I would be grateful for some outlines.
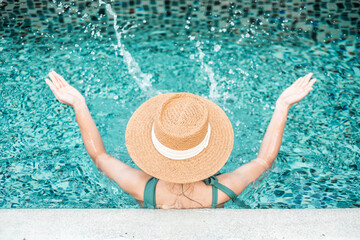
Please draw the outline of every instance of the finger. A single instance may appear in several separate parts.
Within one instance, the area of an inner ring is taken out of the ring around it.
[[[53,70],[53,74],[60,87],[64,87],[63,83],[62,82],[58,76],[60,75],[54,71]]]
[[[56,87],[53,83],[53,82],[48,79],[45,79],[46,82],[54,94],[57,92],[57,88]]]
[[[311,78],[313,74],[314,73],[310,73],[306,75],[301,83],[300,82],[300,87],[304,87],[308,85],[307,84],[309,83],[309,81]]]
[[[62,76],[57,73],[56,73],[58,77],[58,79],[60,79],[61,83],[62,81],[63,86],[69,86],[69,84]]]
[[[57,88],[55,86],[49,79],[45,79],[46,82],[50,88],[54,95],[57,100],[61,102],[58,96]]]
[[[301,82],[303,78],[301,77],[299,78],[294,82],[294,86],[298,86],[300,82]]]
[[[313,80],[312,78],[309,84],[310,87],[312,87],[317,80],[317,79],[314,78]]]
[[[306,80],[307,82],[312,78],[313,74],[312,72],[308,74],[307,73]]]
[[[305,89],[308,91],[314,90],[313,89],[313,87],[311,86],[309,86]]]
[[[307,96],[311,90],[312,92],[313,88],[311,87],[309,87],[305,89],[306,93]]]
[[[49,75],[50,79],[51,79],[53,84],[56,88],[60,88],[60,86],[55,77],[52,71],[51,73],[50,71]]]
[[[302,79],[299,83],[299,87],[303,87],[304,86],[306,81],[309,74],[307,74],[303,77],[302,78]]]
[[[62,82],[62,78],[61,75],[54,71],[54,74],[57,80],[62,87],[65,87],[65,85],[63,81]]]

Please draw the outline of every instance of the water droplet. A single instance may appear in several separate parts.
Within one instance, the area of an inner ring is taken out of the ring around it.
[[[219,45],[215,45],[214,47],[214,51],[217,52],[221,49],[221,46]]]

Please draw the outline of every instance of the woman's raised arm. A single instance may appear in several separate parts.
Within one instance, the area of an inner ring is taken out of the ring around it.
[[[316,80],[315,78],[310,81],[313,74],[314,73],[310,73],[305,76],[301,77],[297,80],[281,94],[277,101],[274,113],[270,123],[268,127],[264,137],[256,160],[264,163],[267,169],[272,165],[279,151],[282,140],[283,133],[285,125],[287,119],[287,115],[289,110],[292,105],[298,102],[302,99],[313,89],[312,87]]]
[[[62,103],[70,106],[74,109],[76,117],[81,133],[84,144],[87,151],[97,167],[99,166],[98,157],[106,152],[103,142],[96,126],[92,118],[84,98],[81,93],[65,81],[65,79],[54,71],[53,71],[48,74],[52,81],[46,78],[46,83],[47,83],[57,99]]]
[[[86,149],[96,166],[110,178],[114,180],[122,189],[132,195],[137,199],[142,200],[143,192],[147,179],[148,180],[149,176],[140,170],[131,167],[119,160],[114,158],[106,152],[102,139],[88,108],[84,98],[81,93],[65,81],[65,79],[54,71],[49,73],[50,80],[46,78],[46,82],[56,97],[60,102],[71,106],[75,110],[76,120],[78,123],[83,141]]]
[[[271,120],[268,126],[259,151],[257,158],[248,163],[243,165],[229,174],[231,179],[225,182],[231,188],[238,194],[239,194],[245,189],[247,185],[254,181],[263,174],[265,170],[269,169],[275,160],[280,148],[282,140],[284,128],[285,126],[289,109],[292,105],[298,102],[302,99],[313,89],[312,87],[316,80],[315,78],[310,81],[313,74],[310,73],[305,76],[301,77],[297,80],[281,94],[276,103],[276,107]]]

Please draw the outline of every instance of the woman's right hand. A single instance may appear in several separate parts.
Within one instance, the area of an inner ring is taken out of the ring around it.
[[[73,107],[74,109],[74,106],[80,103],[85,102],[85,100],[81,93],[65,81],[65,79],[60,75],[54,71],[53,71],[49,73],[49,77],[50,77],[52,81],[48,80],[50,79],[45,79],[46,82],[54,94],[55,96],[61,103],[66,104]]]
[[[294,104],[298,102],[304,98],[313,88],[312,87],[316,80],[315,78],[311,79],[313,73],[309,73],[303,77],[301,77],[298,79],[289,87],[281,94],[276,103],[277,107],[279,105],[284,107],[289,108]]]

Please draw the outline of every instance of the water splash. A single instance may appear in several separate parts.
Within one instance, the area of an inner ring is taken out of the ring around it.
[[[205,55],[201,49],[201,44],[198,40],[196,43],[196,48],[198,49],[199,55],[199,59],[201,63],[201,67],[207,75],[208,78],[210,82],[210,91],[209,96],[211,100],[217,100],[220,96],[217,90],[217,83],[214,77],[215,75],[213,70],[209,65],[205,63],[203,59]]]
[[[126,30],[125,29],[129,26],[129,22],[118,31],[119,27],[117,24],[117,15],[112,9],[110,4],[108,4],[101,0],[99,0],[99,6],[105,3],[107,12],[113,16],[114,20],[114,24],[113,24],[116,35],[117,41],[117,45],[113,45],[116,51],[119,47],[119,52],[122,57],[123,55],[124,62],[126,65],[130,74],[135,80],[138,85],[142,91],[146,93],[150,96],[152,96],[162,93],[159,91],[155,91],[151,83],[152,74],[143,73],[140,68],[138,64],[132,56],[129,51],[126,50],[124,45],[121,42],[122,35],[127,33],[131,29],[137,27],[138,25],[132,26]]]

